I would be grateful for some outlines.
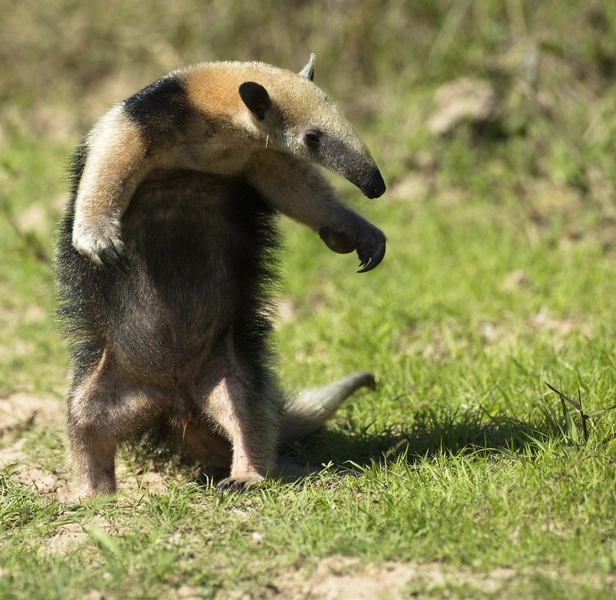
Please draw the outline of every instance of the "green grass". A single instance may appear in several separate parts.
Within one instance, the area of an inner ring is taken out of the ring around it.
[[[66,23],[67,41],[60,44],[64,3],[20,29],[19,46],[47,58],[47,70],[29,89],[19,68],[17,43],[2,45],[9,67],[2,98],[10,107],[0,132],[0,322],[0,403],[22,395],[42,399],[48,408],[5,426],[0,409],[0,456],[16,457],[0,470],[0,598],[81,598],[95,590],[109,598],[258,598],[289,597],[328,581],[327,576],[377,578],[376,572],[404,566],[410,570],[399,590],[402,598],[616,598],[616,410],[616,328],[616,240],[613,161],[616,126],[616,93],[610,73],[616,61],[613,3],[470,2],[460,22],[449,2],[377,3],[350,2],[347,13],[323,21],[321,8],[276,11],[277,3],[265,3],[274,34],[266,50],[267,26],[247,27],[260,17],[243,3],[210,6],[212,28],[202,58],[259,58],[299,68],[306,52],[292,44],[298,38],[318,52],[317,79],[355,120],[383,169],[391,192],[378,200],[365,200],[348,184],[334,180],[348,202],[388,234],[388,252],[382,265],[368,274],[356,275],[357,257],[333,255],[311,231],[284,220],[282,313],[276,335],[281,379],[290,390],[324,384],[356,369],[375,372],[378,389],[357,394],[323,431],[285,453],[286,460],[322,469],[300,480],[276,479],[243,496],[225,495],[192,483],[192,472],[122,457],[119,498],[75,505],[65,501],[67,470],[59,415],[67,376],[67,357],[54,320],[53,231],[60,214],[65,186],[63,169],[73,144],[97,115],[95,101],[116,78],[145,84],[168,68],[196,60],[206,27],[186,2],[168,16],[158,3],[145,19],[136,7],[126,7],[121,28],[78,7]],[[462,124],[443,139],[431,135],[426,126],[438,84],[458,75],[479,75],[494,83],[502,110],[493,131]],[[541,44],[540,104],[529,99],[516,57],[530,42]],[[40,115],[37,100],[53,78],[59,83],[49,92],[59,107],[55,119],[76,119],[63,135]],[[424,191],[395,193],[409,175]],[[146,45],[163,30],[160,57]],[[239,32],[249,31],[241,48],[232,46]],[[6,14],[21,24],[22,8]],[[377,12],[386,28],[370,27]],[[46,46],[56,39],[58,51],[52,56]],[[523,6],[523,32],[516,9]]]

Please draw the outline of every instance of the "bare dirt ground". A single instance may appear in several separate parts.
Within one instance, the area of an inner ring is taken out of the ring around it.
[[[220,594],[216,598],[232,600],[252,600],[256,598],[272,600],[402,600],[409,597],[423,599],[448,599],[453,597],[472,598],[499,598],[503,600],[512,600],[526,596],[523,591],[532,579],[539,578],[556,581],[573,581],[573,575],[551,571],[522,571],[506,568],[498,568],[487,571],[460,569],[440,563],[417,564],[413,563],[387,562],[379,565],[363,564],[357,559],[345,557],[330,557],[320,560],[317,565],[293,572],[280,573],[273,579],[274,583],[257,596],[239,590]],[[168,596],[169,600],[198,600],[197,592],[184,585]],[[608,582],[586,581],[588,588],[613,592],[616,587],[616,577],[610,577]]]
[[[478,575],[471,572],[449,571],[441,564],[406,564],[390,562],[378,566],[370,565],[360,565],[354,559],[329,558],[320,562],[313,574],[306,579],[296,576],[294,581],[281,582],[280,591],[283,597],[291,599],[310,598],[325,600],[400,600],[410,596],[418,597],[423,593],[432,597],[438,597],[440,591],[444,593],[449,584],[466,585],[471,589],[480,589],[487,594],[500,592],[505,583],[515,577],[515,571],[508,569],[499,569],[483,575]]]
[[[68,481],[68,471],[52,471],[42,468],[40,461],[29,454],[26,447],[30,436],[28,433],[34,430],[45,431],[58,431],[62,430],[63,413],[59,402],[54,397],[37,397],[26,393],[18,392],[0,399],[0,441],[8,441],[0,447],[0,469],[10,468],[12,477],[27,485],[34,485],[42,495],[65,495]]]

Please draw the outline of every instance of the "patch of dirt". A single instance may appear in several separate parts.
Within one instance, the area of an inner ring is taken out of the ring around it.
[[[114,535],[118,533],[116,529],[101,515],[96,515],[87,524],[71,522],[56,528],[52,535],[51,535],[44,540],[39,550],[40,552],[57,554],[63,556],[76,550],[82,544],[88,540],[90,536],[84,528],[91,526],[100,530],[110,535]]]
[[[76,523],[72,523],[59,527],[55,530],[53,535],[46,539],[44,543],[41,547],[41,551],[45,551],[63,556],[74,551],[90,537],[80,524]]]
[[[187,483],[191,479],[181,469],[175,470],[170,466],[168,471],[164,468],[161,470],[152,470],[142,469],[143,465],[129,455],[126,460],[121,459],[117,461],[116,468],[117,485],[119,493],[134,497],[141,491],[146,491],[151,494],[160,493],[167,491],[172,483]]]
[[[283,600],[401,600],[408,597],[421,598],[449,598],[451,589],[462,588],[466,597],[484,596],[510,598],[518,597],[515,590],[525,586],[536,572],[518,571],[508,568],[497,568],[486,571],[459,569],[440,563],[427,564],[388,562],[381,565],[363,565],[356,559],[340,557],[331,557],[322,560],[309,575],[302,571],[278,576],[260,597]],[[609,576],[606,581],[594,580],[584,581],[588,587],[599,590],[616,590],[616,576]],[[544,572],[545,577],[567,580],[568,575],[561,573]],[[245,599],[253,596],[236,592],[224,597]]]
[[[31,233],[36,233],[40,235],[44,235],[49,233],[49,218],[46,206],[41,202],[34,202],[15,217],[15,225],[20,233],[24,235]]]
[[[515,347],[520,341],[521,336],[541,332],[548,332],[551,336],[554,346],[558,350],[564,346],[569,335],[573,333],[578,333],[590,339],[593,337],[593,327],[591,323],[578,321],[572,319],[551,317],[547,311],[542,310],[533,317],[525,322],[520,329],[513,328],[510,324],[483,322],[478,325],[478,331],[487,349],[496,349],[497,351],[508,350]],[[509,286],[531,287],[533,283],[526,279],[522,279],[522,275],[516,272],[503,284]]]
[[[489,81],[475,78],[463,77],[445,84],[438,89],[435,95],[436,107],[427,124],[429,131],[435,135],[446,135],[450,133],[461,123],[466,121],[476,125],[494,121],[500,117],[501,113],[496,92]]]
[[[574,331],[578,331],[588,338],[592,338],[593,332],[592,327],[586,323],[579,323],[570,319],[559,319],[551,317],[545,310],[541,310],[534,318],[531,323],[531,327],[536,330],[546,330],[557,336],[565,336]]]
[[[102,593],[96,590],[93,590],[89,592],[84,596],[83,595],[83,600],[112,600],[113,597]]]
[[[414,203],[423,201],[436,190],[436,185],[434,177],[415,171],[410,171],[404,175],[392,185],[391,189],[388,196],[390,200],[401,201],[406,201]]]
[[[26,393],[18,392],[0,399],[0,437],[17,428],[25,428],[29,429],[35,427],[45,429],[57,429],[61,427],[63,416],[59,401],[52,397],[36,396]]]
[[[498,569],[485,574],[477,574],[470,571],[455,571],[437,563],[425,564],[388,562],[379,566],[369,565],[362,565],[355,559],[333,557],[322,560],[309,578],[303,578],[299,573],[291,579],[286,578],[276,585],[280,593],[277,597],[292,600],[306,599],[333,600],[401,600],[411,594],[415,596],[422,592],[433,594],[452,585],[465,585],[476,588],[488,593],[498,593],[504,583],[515,577],[515,571],[508,569]]]
[[[43,495],[60,495],[67,488],[68,472],[63,469],[58,471],[45,469],[38,458],[29,453],[26,448],[31,430],[61,432],[63,424],[63,411],[60,401],[52,397],[44,396],[35,396],[21,391],[0,399],[0,438],[11,439],[12,443],[0,447],[0,469],[10,468],[11,477],[25,485],[33,486]]]
[[[560,350],[567,342],[568,336],[577,333],[591,340],[595,332],[593,322],[551,316],[546,310],[542,310],[519,325],[514,321],[481,322],[477,324],[476,331],[485,346],[486,352],[494,351],[498,352],[509,351],[517,346],[524,337],[533,336],[538,332],[546,332],[550,334],[555,349]],[[413,356],[419,354],[427,360],[440,361],[446,360],[455,352],[459,352],[473,343],[463,328],[453,321],[435,324],[431,327],[428,340],[411,327],[399,341],[399,351],[402,356]],[[503,281],[502,290],[512,291],[516,288],[531,288],[535,285],[522,271],[515,271]]]
[[[22,450],[27,440],[24,438],[20,438],[15,443],[0,450],[0,470],[7,467],[24,461],[27,457],[26,453]]]

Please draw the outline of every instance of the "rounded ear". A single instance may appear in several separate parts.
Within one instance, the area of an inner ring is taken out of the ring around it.
[[[261,85],[255,82],[249,81],[242,83],[239,87],[239,94],[242,100],[249,110],[255,115],[258,120],[263,120],[267,112],[271,107],[272,103],[267,90]]]
[[[316,57],[315,53],[311,53],[308,63],[305,66],[299,73],[299,75],[312,81],[313,81],[314,77],[314,68]]]

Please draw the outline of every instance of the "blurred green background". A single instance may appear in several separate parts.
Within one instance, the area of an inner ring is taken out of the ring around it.
[[[491,252],[471,230],[489,231],[495,218],[503,220],[500,249],[512,260],[493,254],[503,273],[514,266],[520,243],[540,256],[544,249],[592,246],[594,252],[611,261],[616,239],[616,178],[613,164],[616,133],[616,3],[609,0],[424,0],[232,1],[122,2],[118,0],[79,2],[75,0],[0,2],[0,252],[4,260],[0,267],[0,391],[7,392],[21,385],[49,388],[61,394],[65,373],[58,373],[57,337],[53,330],[52,256],[54,231],[66,197],[65,168],[74,145],[113,103],[126,97],[175,68],[208,60],[260,60],[299,71],[312,51],[317,54],[316,81],[346,113],[370,147],[388,183],[389,193],[377,202],[363,200],[353,186],[335,177],[340,193],[389,235],[388,271],[356,283],[361,288],[402,271],[413,289],[415,315],[427,322],[451,313],[443,294],[460,297],[457,287],[444,293],[430,276],[421,276],[423,246],[416,228],[435,227],[423,237],[444,236],[446,258],[434,256],[439,269],[463,250],[445,228],[477,243],[477,265]],[[317,288],[353,269],[354,263],[326,252],[312,234],[284,222],[294,264],[287,275],[295,302],[318,309],[320,293],[292,280],[294,273],[320,273]],[[513,271],[510,288],[529,291],[527,273]],[[529,294],[531,312],[540,310],[544,296]],[[494,293],[494,282],[485,279],[484,296]],[[554,282],[549,278],[539,284],[543,292]],[[339,279],[341,289],[355,285]],[[562,300],[558,309],[568,314]]]
[[[385,169],[395,176],[408,167],[409,144],[425,126],[435,86],[463,75],[489,80],[497,95],[498,121],[492,135],[521,138],[529,144],[528,167],[557,181],[590,189],[598,177],[603,185],[613,184],[611,169],[599,164],[598,153],[614,142],[616,50],[616,5],[608,0],[330,0],[322,2],[288,1],[159,1],[129,3],[116,0],[81,2],[75,0],[2,2],[0,32],[0,97],[3,143],[17,132],[40,140],[76,140],[112,102],[123,98],[174,68],[208,60],[258,60],[297,70],[305,63],[310,52],[317,53],[317,81],[383,149],[380,157]],[[542,141],[535,129],[546,121],[555,139]],[[606,168],[600,173],[588,173],[593,167]]]

